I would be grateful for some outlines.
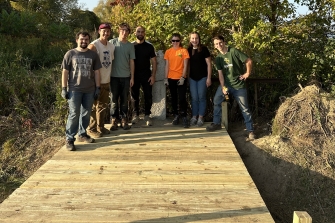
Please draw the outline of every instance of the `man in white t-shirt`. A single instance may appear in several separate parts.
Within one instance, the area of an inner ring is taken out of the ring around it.
[[[112,68],[112,61],[114,58],[114,54],[115,46],[107,40],[111,33],[111,27],[109,23],[104,23],[99,26],[99,33],[100,37],[91,43],[89,44],[88,48],[92,50],[97,52],[100,58],[101,63],[102,67],[100,70],[101,80],[101,91],[99,97],[94,102],[90,119],[90,123],[88,129],[89,134],[96,138],[101,137],[105,134],[110,134],[110,131],[104,127],[106,116],[106,112],[110,99],[109,100],[110,88],[110,76]]]

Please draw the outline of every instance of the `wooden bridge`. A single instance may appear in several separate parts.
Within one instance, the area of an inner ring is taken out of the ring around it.
[[[215,132],[206,132],[205,127],[198,127],[185,129],[179,126],[166,125],[158,127],[134,127],[128,131],[118,130],[105,137],[97,139],[95,143],[90,144],[76,143],[77,151],[70,152],[62,148],[10,196],[0,206],[0,222],[114,222],[148,223],[229,222],[254,222],[267,223],[274,222],[267,208],[227,132],[223,129]]]

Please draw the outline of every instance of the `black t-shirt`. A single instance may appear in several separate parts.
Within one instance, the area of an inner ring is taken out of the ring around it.
[[[151,71],[150,67],[151,67],[150,59],[157,56],[156,55],[153,45],[145,41],[143,43],[139,44],[135,42],[133,43],[135,47],[135,53],[136,59],[134,60],[135,64],[135,68],[134,77],[137,78],[146,78],[151,76]]]
[[[203,78],[203,77],[207,77],[208,74],[207,69],[207,64],[205,58],[211,57],[208,49],[206,46],[202,46],[202,49],[199,53],[197,49],[195,51],[194,49],[194,54],[192,56],[193,47],[189,47],[188,50],[190,58],[190,77],[194,80],[199,80]]]

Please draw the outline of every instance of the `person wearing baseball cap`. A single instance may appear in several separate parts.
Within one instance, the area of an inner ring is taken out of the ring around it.
[[[99,27],[98,34],[99,32],[99,39],[94,40],[93,42],[89,44],[88,48],[98,53],[101,62],[102,68],[100,69],[101,79],[101,89],[99,97],[94,102],[90,119],[90,123],[88,129],[89,134],[90,134],[96,138],[102,137],[105,134],[110,134],[110,131],[104,127],[105,122],[106,112],[109,103],[110,85],[110,76],[112,68],[112,62],[114,58],[114,54],[115,46],[107,40],[111,34],[111,25],[108,23],[102,23]]]

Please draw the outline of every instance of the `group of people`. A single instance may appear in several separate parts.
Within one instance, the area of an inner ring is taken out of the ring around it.
[[[136,41],[129,43],[128,38],[131,31],[130,26],[126,23],[120,23],[118,31],[119,37],[109,40],[111,33],[111,27],[109,23],[104,23],[99,26],[99,38],[90,43],[90,34],[86,32],[79,32],[76,36],[77,47],[67,52],[64,57],[62,64],[62,97],[68,100],[69,108],[69,113],[66,126],[66,148],[71,151],[76,150],[74,143],[76,133],[78,137],[77,141],[92,143],[98,138],[120,128],[127,130],[131,127],[128,123],[128,98],[130,92],[133,106],[133,113],[132,124],[138,124],[140,111],[139,100],[141,86],[144,94],[144,120],[147,126],[151,126],[152,86],[155,82],[157,67],[156,54],[153,45],[145,41],[145,30],[144,26],[138,26],[135,31]],[[167,50],[164,55],[165,62],[165,75],[164,84],[170,89],[172,111],[174,116],[172,124],[178,126],[180,118],[185,128],[195,125],[203,126],[206,107],[206,95],[207,89],[211,84],[212,69],[210,52],[206,46],[202,44],[199,33],[193,31],[190,35],[189,45],[187,49],[182,47],[182,36],[178,33],[172,34],[171,41],[172,47]],[[247,92],[244,81],[249,77],[252,67],[252,60],[242,52],[232,47],[226,45],[223,36],[217,36],[213,38],[214,46],[219,52],[215,62],[219,75],[220,84],[214,97],[214,110],[213,123],[205,129],[209,131],[221,130],[221,104],[225,99],[226,94],[233,95],[241,108],[250,140],[255,138],[252,121],[247,99]],[[189,122],[187,115],[187,80],[189,82],[191,97],[192,117]],[[107,130],[104,126],[109,103],[111,103],[111,128]]]

